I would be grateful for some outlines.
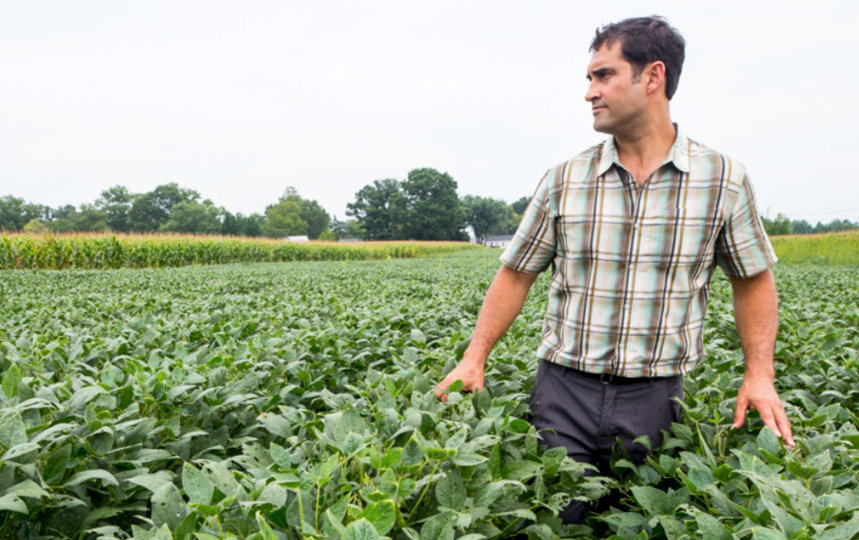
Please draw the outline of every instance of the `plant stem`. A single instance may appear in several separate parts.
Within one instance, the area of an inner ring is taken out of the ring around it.
[[[409,513],[408,517],[408,521],[411,522],[412,516],[422,500],[432,483],[433,478],[436,471],[440,463],[441,462],[436,462],[431,472],[429,481],[427,483],[416,502]]]

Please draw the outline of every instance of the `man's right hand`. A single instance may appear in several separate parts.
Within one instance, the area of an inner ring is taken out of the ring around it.
[[[445,392],[453,382],[459,379],[464,382],[463,391],[478,391],[483,389],[485,362],[496,341],[503,335],[521,310],[529,290],[538,275],[514,270],[505,265],[501,265],[489,289],[481,307],[474,333],[462,358],[456,367],[436,386],[435,395],[446,402],[447,398]]]
[[[447,395],[445,392],[453,382],[459,379],[463,381],[463,391],[479,391],[483,389],[484,383],[484,364],[478,361],[470,360],[463,358],[452,371],[450,371],[442,381],[435,387],[435,395],[443,401],[447,403]]]

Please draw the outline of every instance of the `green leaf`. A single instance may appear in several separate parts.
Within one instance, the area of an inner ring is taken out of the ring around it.
[[[633,486],[631,490],[635,499],[642,508],[651,516],[673,513],[673,509],[670,504],[670,500],[665,492],[656,488],[648,486]]]
[[[436,514],[429,519],[422,525],[420,533],[420,540],[453,540],[454,536],[453,521],[452,514],[447,513],[443,514]]]
[[[391,500],[384,500],[375,503],[365,508],[360,517],[372,523],[379,535],[386,535],[393,527],[396,520],[396,506]]]
[[[8,448],[28,442],[28,438],[26,432],[26,427],[21,418],[19,412],[15,412],[4,416],[0,420],[0,445]]]
[[[760,431],[757,437],[757,447],[765,450],[771,454],[776,455],[779,451],[779,442],[773,431],[767,427],[763,427]]]
[[[13,486],[7,490],[7,494],[10,493],[14,494],[20,497],[37,498],[46,497],[50,497],[49,493],[33,481],[28,479]]]
[[[445,477],[438,482],[435,489],[436,499],[442,505],[452,509],[460,509],[465,502],[466,494],[465,487],[462,476],[458,469],[454,468],[447,472]]]
[[[278,536],[276,535],[271,527],[266,520],[258,510],[255,515],[255,519],[262,535],[263,540],[279,540]]]
[[[715,517],[702,512],[695,512],[695,518],[701,538],[716,540],[733,540],[733,535],[730,530]]]
[[[10,461],[23,455],[38,451],[40,447],[36,444],[32,443],[20,443],[8,449],[3,455],[0,461]]]
[[[275,443],[271,443],[269,452],[272,459],[277,465],[284,469],[290,469],[292,465],[291,462],[291,457],[288,451],[283,447]]]
[[[683,523],[673,516],[667,515],[661,515],[656,518],[663,529],[667,538],[670,540],[678,540],[683,537],[688,538],[688,534]]]
[[[379,534],[374,526],[368,521],[364,519],[360,519],[349,523],[342,536],[342,540],[380,540]]]
[[[399,447],[395,447],[388,450],[383,457],[381,465],[385,468],[389,468],[394,467],[398,463],[399,463],[402,457],[403,449]]]
[[[403,449],[401,460],[402,464],[406,466],[412,466],[421,463],[423,456],[423,452],[419,444],[414,439],[410,439]]]
[[[207,476],[198,469],[192,464],[187,462],[183,465],[182,472],[182,486],[191,503],[195,503],[208,505],[211,501],[214,490],[214,486]]]
[[[850,521],[838,523],[815,536],[820,540],[832,540],[853,539],[859,532],[859,514],[855,514]]]
[[[185,516],[187,511],[178,488],[170,482],[161,486],[154,491],[151,498],[152,512],[152,520],[157,525],[167,524],[171,529],[177,528]]]
[[[751,529],[752,535],[753,540],[787,540],[786,536],[779,532],[768,528],[763,528],[760,527]]]
[[[466,452],[460,452],[450,458],[451,462],[459,466],[471,466],[478,465],[487,461],[488,459],[482,455]]]
[[[16,363],[11,363],[10,367],[7,369],[0,385],[4,394],[10,399],[13,399],[18,396],[18,386],[21,382],[22,378],[20,370]]]
[[[15,494],[4,494],[0,499],[0,510],[7,510],[24,514],[28,514],[28,510],[24,502]]]
[[[268,503],[273,505],[276,509],[282,507],[286,504],[288,493],[286,489],[276,483],[268,483],[263,489],[257,499],[258,502]]]
[[[155,473],[144,473],[127,479],[127,481],[145,488],[152,492],[154,492],[166,484],[172,484],[173,476],[171,473],[165,470],[162,470]]]
[[[100,469],[77,472],[65,482],[64,487],[72,487],[90,480],[95,479],[101,480],[106,485],[118,486],[119,485],[115,477],[107,471]]]

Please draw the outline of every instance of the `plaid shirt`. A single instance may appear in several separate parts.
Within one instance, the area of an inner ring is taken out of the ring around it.
[[[702,330],[707,307],[710,281],[717,264],[728,276],[747,278],[764,271],[777,260],[760,221],[750,181],[742,164],[683,136],[679,131],[665,161],[640,188],[619,161],[613,137],[547,172],[539,184],[510,246],[499,259],[514,270],[538,274],[551,265],[553,269],[546,318],[537,355],[542,359],[592,373],[607,373],[630,377],[665,376],[688,373],[703,356]]]

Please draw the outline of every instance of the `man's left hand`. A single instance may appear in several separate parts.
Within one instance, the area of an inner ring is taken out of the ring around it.
[[[776,436],[783,439],[785,444],[791,448],[795,448],[790,424],[772,380],[765,377],[747,377],[742,382],[737,396],[734,422],[731,428],[738,428],[742,426],[745,420],[746,412],[750,408],[758,411],[765,425],[774,432]]]

